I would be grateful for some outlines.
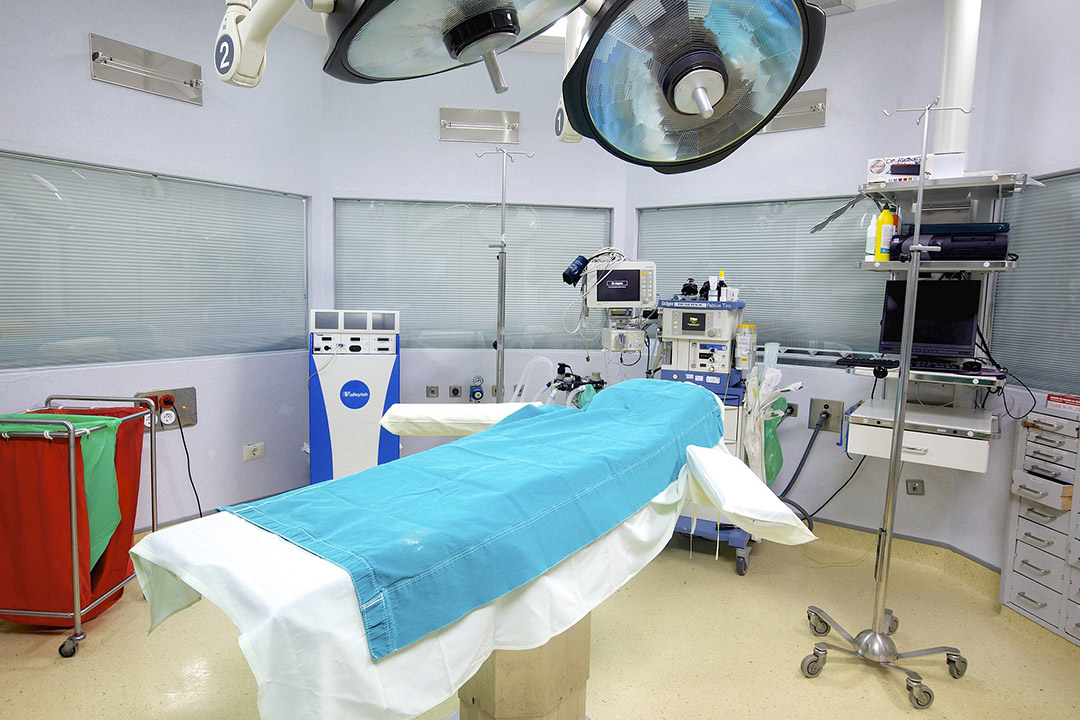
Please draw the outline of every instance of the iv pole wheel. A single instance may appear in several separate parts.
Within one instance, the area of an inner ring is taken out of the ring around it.
[[[926,709],[933,703],[934,697],[933,691],[927,686],[921,683],[913,683],[909,681],[908,686],[909,699],[912,705],[917,709]]]
[[[950,675],[955,679],[959,679],[965,675],[967,668],[967,660],[963,656],[948,654],[946,657]]]
[[[818,676],[823,668],[826,660],[824,653],[820,656],[814,653],[804,657],[800,664],[800,668],[803,675],[807,678],[814,678]]]
[[[897,630],[899,626],[899,619],[893,614],[890,618],[889,624],[887,630],[887,635],[893,635]]]
[[[828,622],[812,611],[808,611],[807,616],[811,632],[816,636],[825,636],[830,632],[831,628]]]

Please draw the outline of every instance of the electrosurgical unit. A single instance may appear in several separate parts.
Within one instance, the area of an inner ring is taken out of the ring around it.
[[[384,411],[400,400],[400,364],[399,313],[394,311],[346,310],[312,310],[309,349],[309,420],[312,484],[349,475],[400,457],[399,439],[379,426]]]

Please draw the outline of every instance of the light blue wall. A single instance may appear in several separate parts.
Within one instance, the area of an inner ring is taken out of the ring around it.
[[[552,127],[562,68],[562,55],[515,51],[502,57],[511,91],[495,96],[481,68],[463,69],[432,78],[370,86],[344,84],[321,73],[326,40],[284,24],[272,37],[265,79],[255,90],[229,87],[213,79],[213,39],[225,5],[219,0],[90,3],[64,0],[45,4],[7,3],[0,13],[0,149],[309,195],[309,300],[312,306],[333,305],[333,197],[491,201],[499,199],[500,162],[472,155],[483,146],[437,142],[439,106],[519,110],[522,115],[522,149],[537,155],[511,165],[507,192],[510,202],[612,207],[614,244],[634,250],[637,207],[846,194],[862,181],[868,156],[917,148],[921,135],[910,119],[886,119],[880,109],[925,103],[937,90],[942,0],[903,0],[831,18],[823,61],[806,88],[829,87],[829,126],[822,130],[758,136],[718,166],[678,177],[620,163],[587,140],[575,146],[555,142]],[[305,352],[27,372],[0,371],[0,411],[24,409],[54,392],[120,394],[173,385],[197,386],[201,423],[189,433],[194,473],[206,507],[268,494],[304,483],[307,464],[297,448],[306,437]],[[1079,111],[1069,31],[1080,23],[1080,3],[1058,0],[1030,3],[984,0],[970,167],[1042,172],[1080,167],[1080,144],[1073,141],[1070,119]],[[926,470],[928,494],[922,506],[902,498],[897,529],[958,548],[993,565],[999,563],[1011,446],[1008,436],[994,445],[993,471],[984,477]],[[204,107],[197,107],[90,80],[87,35],[92,32],[197,62],[207,76]],[[403,357],[403,400],[420,401],[426,384],[464,384],[473,373],[494,377],[494,352],[406,351]],[[868,460],[856,482],[824,514],[834,520],[875,528],[881,517],[884,462]],[[793,495],[815,506],[851,472],[846,458],[822,436]],[[162,517],[167,520],[193,514],[178,435],[161,437]],[[798,400],[808,409],[808,397],[831,397],[853,402],[866,394],[865,382],[834,370],[785,367],[785,379],[807,383]],[[790,474],[809,435],[805,416],[780,426]],[[239,461],[244,442],[266,441],[267,459],[249,463]],[[588,367],[583,353],[562,353],[578,372],[602,368],[597,353]],[[529,356],[511,352],[506,380],[513,383]]]

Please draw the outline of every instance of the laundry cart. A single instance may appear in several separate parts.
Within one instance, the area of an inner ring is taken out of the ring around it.
[[[81,623],[102,613],[121,597],[124,585],[135,577],[128,551],[132,547],[140,481],[144,427],[149,423],[152,520],[156,530],[156,421],[152,399],[50,395],[42,409],[0,416],[0,617],[23,624],[51,627],[73,627],[73,632],[58,648],[62,657],[73,657],[84,637]],[[58,402],[109,403],[109,407],[60,407]]]

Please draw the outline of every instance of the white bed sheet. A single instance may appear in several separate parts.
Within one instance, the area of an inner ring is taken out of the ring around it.
[[[151,612],[151,628],[204,596],[223,611],[240,629],[239,644],[258,683],[258,709],[263,720],[295,720],[345,718],[352,720],[402,720],[412,718],[454,694],[471,677],[494,649],[532,649],[572,626],[636,574],[664,548],[672,534],[686,486],[682,476],[635,515],[538,578],[410,645],[375,662],[371,658],[351,579],[343,569],[226,512],[161,530],[146,537],[130,551]]]

